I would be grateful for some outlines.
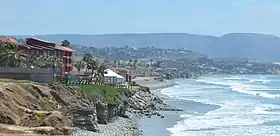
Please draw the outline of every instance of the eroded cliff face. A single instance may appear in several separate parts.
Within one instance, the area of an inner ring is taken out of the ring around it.
[[[125,115],[128,105],[128,99],[130,99],[133,94],[128,94],[127,92],[125,93],[121,91],[117,91],[117,92],[114,97],[110,96],[114,99],[113,103],[109,101],[108,102],[107,96],[108,98],[108,94],[103,92],[109,91],[107,90],[103,90],[103,91],[96,93],[96,91],[94,95],[86,95],[86,93],[82,93],[83,96],[82,96],[84,100],[82,104],[76,105],[76,108],[73,109],[73,111],[77,111],[77,109],[82,110],[86,113],[90,108],[91,113],[90,116],[93,115],[93,119],[89,121],[95,123],[91,126],[96,128],[88,129],[85,128],[90,126],[84,125],[85,126],[78,125],[76,126],[82,129],[98,132],[98,125],[95,124],[106,124],[111,121],[119,117],[128,117]],[[77,123],[76,123],[74,120],[74,124],[79,124]],[[84,123],[82,124],[86,124],[88,123]],[[82,90],[77,90],[80,91]]]
[[[111,121],[113,121],[119,117],[129,118],[126,114],[127,111],[141,115],[156,115],[155,110],[173,110],[161,101],[157,96],[153,95],[148,91],[140,88],[136,91],[124,88],[118,88],[107,86],[88,85],[86,88],[66,86],[58,84],[46,85],[48,84],[40,84],[27,81],[5,80],[6,81],[0,80],[0,133],[27,133],[29,134],[36,133],[52,135],[68,135],[72,133],[73,127],[77,127],[81,129],[96,132],[98,132],[98,124],[106,124]]]
[[[21,82],[14,80],[9,80],[5,81],[0,81],[0,116],[1,132],[12,133],[16,132],[19,133],[31,133],[54,134],[70,134],[71,132],[72,121],[70,120],[67,108],[69,104],[60,97],[59,93],[49,87],[45,85],[41,85],[29,82]],[[21,127],[15,127],[19,125]]]
[[[125,116],[126,107],[127,103],[126,99],[130,99],[128,95],[119,91],[108,99],[109,94],[103,93],[109,90],[95,91],[93,95],[86,95],[86,93],[82,92],[80,87],[65,86],[57,84],[48,85],[46,84],[40,84],[27,81],[7,80],[0,80],[0,87],[0,133],[31,133],[54,134],[61,134],[66,135],[72,133],[72,127],[78,127],[82,129],[91,131],[98,132],[98,124],[106,124],[110,121],[112,121],[119,116]],[[14,128],[16,129],[9,129]]]

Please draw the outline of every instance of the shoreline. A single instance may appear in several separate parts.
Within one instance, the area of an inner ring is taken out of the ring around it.
[[[135,83],[140,85],[141,86],[148,87],[152,92],[152,90],[156,90],[166,88],[171,87],[177,84],[173,81],[175,80],[168,80],[164,79],[163,81],[158,80],[154,80],[154,77],[137,77],[131,81],[135,81]]]
[[[126,113],[129,118],[118,117],[118,118],[111,122],[107,122],[109,123],[105,125],[100,124],[98,125],[99,129],[99,132],[94,132],[78,129],[80,128],[76,128],[72,136],[140,136],[141,134],[140,130],[139,129],[139,123],[138,123],[141,117],[134,113],[128,112]]]
[[[142,116],[139,121],[139,129],[141,132],[141,136],[152,136],[150,135],[157,136],[170,136],[172,133],[167,129],[177,124],[177,122],[181,120],[180,115],[185,111],[170,111],[158,110],[155,112],[159,112],[161,115],[165,116],[163,119],[158,117],[150,117]],[[142,78],[136,78],[134,81],[138,84],[149,88],[152,95],[154,95],[165,102],[167,105],[173,108],[179,108],[171,105],[171,103],[170,99],[166,96],[160,94],[160,90],[171,87],[176,85],[178,84],[173,81],[175,80],[165,80],[161,81],[157,80],[154,80],[153,77],[146,77]]]
[[[98,124],[99,132],[95,132],[87,131],[79,129],[75,129],[73,136],[150,136],[150,131],[144,128],[143,129],[143,125],[149,128],[151,121],[155,125],[157,125],[159,130],[167,136],[171,134],[166,128],[172,126],[166,126],[166,121],[171,123],[168,124],[174,126],[180,117],[179,115],[180,110],[175,107],[170,106],[168,102],[163,102],[162,97],[154,92],[158,90],[174,86],[176,83],[172,80],[167,80],[159,81],[161,80],[156,80],[152,77],[142,77],[131,80],[137,84],[141,86],[148,87],[151,93],[140,91],[135,95],[135,99],[140,99],[140,101],[132,102],[138,105],[143,105],[145,106],[139,109],[141,110],[137,110],[133,108],[129,108],[126,112],[126,115],[130,118],[117,117],[114,121],[110,122],[106,125]],[[154,105],[154,109],[149,108],[150,105]],[[164,126],[158,126],[158,122],[160,124],[164,124]],[[161,134],[160,136],[166,136]]]

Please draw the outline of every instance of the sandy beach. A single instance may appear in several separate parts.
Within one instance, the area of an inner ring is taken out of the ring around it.
[[[154,90],[164,88],[170,87],[175,85],[174,81],[170,80],[164,80],[162,81],[158,80],[154,80],[154,77],[137,77],[134,79],[131,80],[134,81],[138,84],[142,86],[148,87],[151,89],[149,90]]]
[[[141,131],[141,136],[170,136],[170,132],[166,130],[168,129],[167,128],[171,127],[176,124],[176,122],[180,120],[180,114],[183,112],[169,111],[157,111],[161,114],[165,116],[165,118],[162,118],[154,116],[150,118],[144,116],[140,119],[139,124],[139,128]],[[152,93],[156,95],[162,99],[164,99],[167,104],[171,104],[171,106],[177,105],[177,101],[174,101],[160,94],[159,90],[173,86],[177,84],[172,80],[164,80],[162,81],[158,80],[154,80],[154,77],[138,77],[132,80],[136,82],[136,83],[142,86],[144,86],[149,87]]]

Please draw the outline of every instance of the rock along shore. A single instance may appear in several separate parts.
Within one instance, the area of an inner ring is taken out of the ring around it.
[[[0,135],[4,134],[17,135],[25,134],[32,135],[44,134],[47,135],[73,135],[82,136],[80,135],[93,136],[97,135],[100,136],[136,136],[141,135],[141,131],[139,129],[139,119],[143,116],[150,118],[153,116],[164,118],[158,111],[181,111],[180,109],[176,109],[163,102],[158,96],[151,94],[148,87],[142,87],[146,85],[141,82],[140,86],[134,86],[133,89],[119,88],[108,86],[97,85],[77,86],[67,86],[59,84],[52,84],[50,85],[37,83],[28,81],[6,80],[1,80],[0,83]],[[150,81],[145,79],[145,84]],[[153,84],[158,81],[152,80]],[[161,85],[166,85],[163,81]]]
[[[157,96],[151,93],[150,93],[149,89],[148,87],[150,87],[153,89],[157,89],[167,87],[174,85],[175,84],[170,81],[163,81],[165,82],[155,80],[151,78],[147,80],[143,78],[143,80],[139,79],[136,80],[136,83],[142,86],[148,86],[144,87],[136,88],[137,90],[135,94],[128,99],[127,100],[129,106],[127,107],[126,114],[125,112],[126,117],[117,117],[114,121],[110,122],[106,125],[102,125],[100,124],[98,125],[99,131],[100,132],[96,132],[84,131],[80,129],[76,129],[74,136],[137,136],[141,135],[141,131],[139,128],[139,121],[141,117],[146,116],[147,118],[151,118],[154,116],[161,118],[165,118],[163,117],[165,116],[160,114],[160,111],[182,111],[182,110],[174,108],[165,103]],[[157,84],[157,86],[154,85]]]

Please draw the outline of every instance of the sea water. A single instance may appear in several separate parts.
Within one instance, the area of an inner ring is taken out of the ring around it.
[[[171,133],[170,136],[280,136],[280,76],[250,75],[251,76],[239,75],[231,76],[225,75],[223,76],[216,76],[202,77],[198,79],[182,80],[176,81],[178,85],[161,90],[162,94],[183,102],[179,106],[187,112],[180,115],[180,120],[174,125],[166,129]]]

